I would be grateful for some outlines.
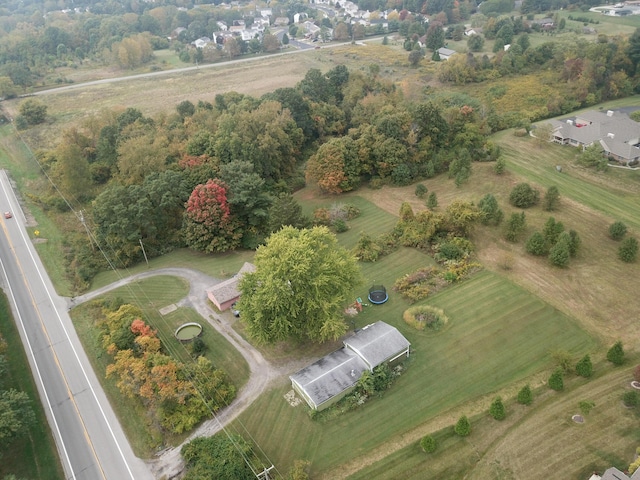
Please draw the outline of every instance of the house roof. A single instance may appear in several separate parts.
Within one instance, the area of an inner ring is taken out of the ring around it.
[[[372,369],[390,359],[409,348],[410,344],[406,338],[394,327],[384,322],[380,321],[366,326],[344,341],[345,347],[354,351],[368,364],[370,369]]]
[[[213,286],[206,290],[207,294],[210,294],[221,304],[240,296],[239,285],[240,281],[245,273],[255,272],[256,268],[252,263],[245,262],[237,274],[232,277]]]
[[[630,480],[630,477],[616,468],[615,467],[611,467],[605,471],[601,477],[601,480]]]
[[[456,53],[456,51],[443,47],[442,47],[437,50],[439,54],[439,55],[450,56]]]
[[[298,384],[317,407],[356,384],[363,372],[367,370],[367,366],[361,358],[355,353],[343,348],[324,357],[299,371],[290,377],[291,381]]]
[[[344,342],[345,347],[324,357],[290,376],[291,381],[299,386],[316,408],[325,402],[355,385],[365,370],[371,370],[375,367],[407,351],[411,345],[407,339],[394,327],[380,321],[369,325],[357,331]]]
[[[634,146],[640,139],[640,123],[630,119],[627,115],[619,112],[612,112],[589,111],[564,121],[553,120],[549,122],[554,126],[554,134],[562,137],[571,139],[585,145],[598,141],[606,150],[626,158],[631,159],[638,156],[638,148]]]

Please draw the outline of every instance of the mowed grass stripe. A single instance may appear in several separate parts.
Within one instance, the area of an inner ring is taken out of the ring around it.
[[[280,464],[289,465],[295,458],[311,459],[315,473],[338,465],[385,442],[448,409],[521,380],[549,365],[548,352],[555,348],[562,348],[577,354],[594,350],[597,343],[563,314],[498,275],[488,272],[481,272],[464,283],[433,296],[428,302],[444,309],[451,321],[451,326],[440,334],[430,336],[414,331],[404,324],[400,316],[408,303],[394,297],[392,305],[366,308],[363,315],[369,320],[374,318],[386,321],[398,327],[412,343],[413,350],[408,369],[382,398],[373,398],[365,407],[323,424],[310,420],[302,407],[292,408],[281,397],[290,387],[281,387],[262,397],[240,418],[261,445],[267,445],[268,456]],[[519,298],[522,307],[503,309],[505,298]],[[392,258],[388,257],[378,265],[382,272]],[[297,426],[294,433],[290,428],[293,424]]]

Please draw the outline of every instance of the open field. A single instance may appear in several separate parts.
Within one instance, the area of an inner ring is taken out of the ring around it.
[[[58,458],[56,446],[45,415],[42,404],[38,401],[39,396],[22,344],[17,328],[12,317],[7,297],[1,292],[0,297],[0,335],[6,343],[7,349],[2,353],[7,361],[7,370],[2,372],[1,384],[3,390],[14,389],[27,393],[31,401],[31,406],[35,414],[35,425],[29,429],[25,436],[11,443],[11,445],[0,452],[0,478],[8,478],[8,474],[13,474],[17,478],[29,478],[47,480],[60,480],[64,479],[64,472]]]
[[[174,334],[176,328],[185,322],[196,321],[204,327],[201,337],[207,346],[205,356],[215,365],[226,371],[238,389],[249,379],[249,368],[242,356],[212,327],[191,309],[181,308],[166,316],[159,315],[158,309],[170,305],[187,295],[188,287],[185,281],[176,277],[160,276],[133,283],[107,293],[103,298],[110,300],[118,299],[139,306],[143,311],[143,319],[158,331],[158,336],[171,355],[183,361],[189,361],[190,356],[185,346],[175,339]],[[164,441],[168,445],[179,444],[189,434],[167,436],[163,440],[149,428],[150,420],[142,403],[136,400],[122,397],[113,379],[105,378],[106,367],[111,362],[111,358],[105,354],[101,346],[99,330],[95,328],[95,320],[99,313],[99,302],[90,302],[77,307],[71,312],[76,330],[108,397],[118,416],[136,455],[147,458],[154,454],[154,449],[162,445]]]
[[[324,424],[312,421],[303,406],[292,408],[282,397],[290,385],[278,386],[262,397],[241,416],[241,421],[274,462],[280,465],[290,465],[297,457],[311,460],[313,472],[317,474],[342,464],[363,461],[371,450],[388,442],[393,444],[409,432],[442,413],[522,380],[551,365],[549,352],[560,347],[575,354],[595,351],[598,343],[566,316],[498,275],[485,271],[462,283],[434,296],[427,302],[444,309],[450,319],[450,326],[435,336],[413,330],[401,321],[401,313],[409,304],[392,293],[392,301],[382,306],[366,307],[364,315],[367,323],[383,320],[397,327],[412,343],[413,353],[405,372],[382,398],[372,400],[360,409],[343,415]],[[381,273],[395,264],[393,255],[376,262],[376,272]],[[335,470],[327,478],[338,478]],[[414,261],[409,270],[418,265]]]
[[[527,407],[507,400],[507,418],[500,423],[485,415],[472,419],[472,435],[465,439],[456,436],[450,426],[438,431],[425,430],[423,434],[432,433],[439,443],[438,452],[430,455],[423,452],[416,439],[394,453],[347,478],[354,480],[371,478],[382,479],[458,478],[514,480],[525,478],[533,480],[549,478],[549,470],[553,469],[556,478],[586,479],[595,471],[603,471],[611,466],[626,470],[640,439],[640,434],[635,426],[640,416],[640,410],[625,408],[621,401],[622,394],[628,387],[632,371],[628,368],[617,369],[602,361],[595,369],[602,375],[590,380],[569,376],[565,393],[555,393],[544,387],[536,390],[534,403]],[[584,424],[580,425],[571,421],[571,416],[580,412],[578,403],[593,400],[596,406],[588,415]],[[582,459],[577,463],[566,461],[567,456]]]

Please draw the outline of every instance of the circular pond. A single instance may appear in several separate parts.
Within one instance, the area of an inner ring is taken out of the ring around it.
[[[175,332],[175,336],[178,340],[183,341],[189,341],[200,335],[202,331],[202,327],[199,323],[192,322],[186,323],[177,328]]]

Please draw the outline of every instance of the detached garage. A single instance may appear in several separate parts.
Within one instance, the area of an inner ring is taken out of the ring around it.
[[[344,341],[344,347],[328,355],[290,376],[293,388],[307,403],[313,410],[321,410],[333,404],[352,391],[365,370],[373,371],[380,364],[391,362],[404,356],[409,356],[410,350],[410,343],[396,328],[384,322],[376,322],[357,331]]]
[[[232,277],[209,288],[206,291],[208,297],[211,301],[220,311],[224,311],[231,307],[231,305],[240,298],[239,284],[244,274],[250,272],[255,272],[256,267],[252,264],[248,262],[245,262],[237,274]]]

